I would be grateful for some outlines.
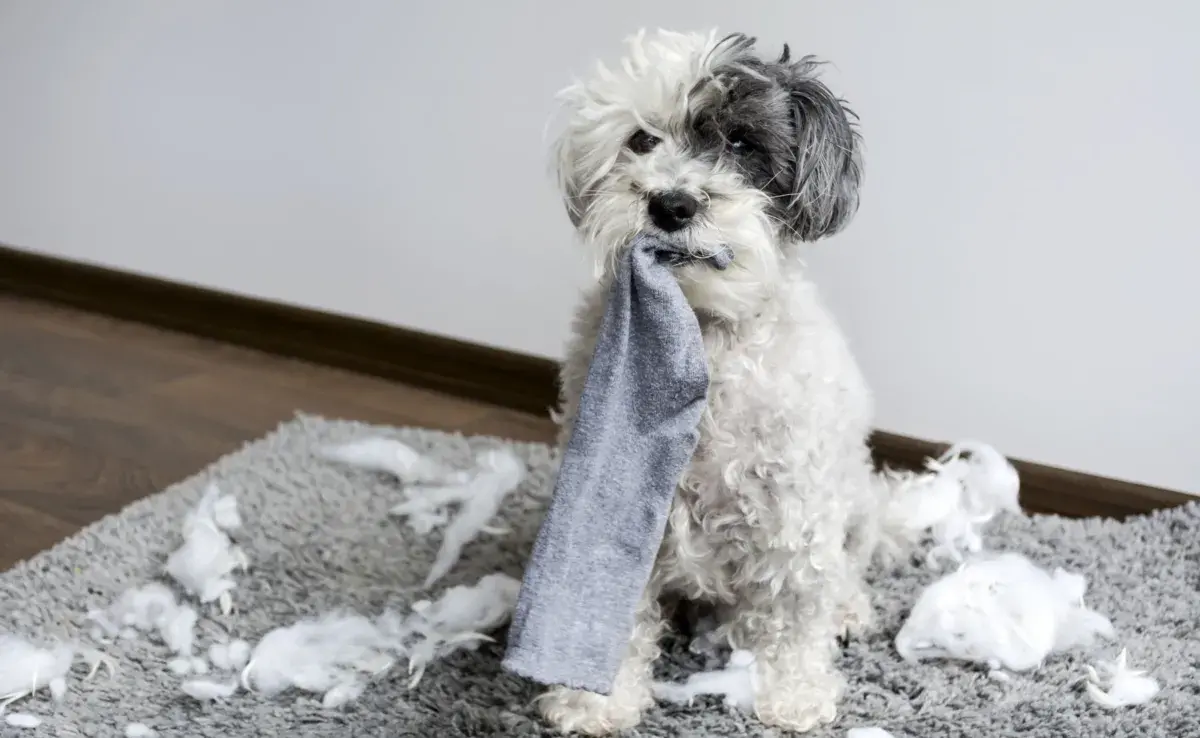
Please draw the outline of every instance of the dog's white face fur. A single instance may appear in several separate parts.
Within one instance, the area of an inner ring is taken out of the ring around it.
[[[858,136],[852,124],[853,114],[814,76],[819,63],[808,57],[792,61],[786,48],[779,58],[767,61],[755,54],[755,40],[742,35],[660,33],[640,33],[628,41],[628,53],[614,70],[599,64],[594,75],[563,90],[567,123],[555,150],[559,181],[572,222],[596,251],[598,270],[607,270],[634,234],[645,229],[667,236],[701,257],[728,246],[734,253],[734,267],[720,272],[702,264],[679,268],[678,278],[694,308],[733,320],[752,313],[773,292],[793,243],[818,239],[838,231],[857,210],[860,169]]]

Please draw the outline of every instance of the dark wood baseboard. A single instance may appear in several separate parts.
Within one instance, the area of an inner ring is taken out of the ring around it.
[[[268,352],[389,379],[543,415],[556,402],[557,362],[401,327],[218,291],[144,275],[58,258],[0,245],[0,291],[64,304],[94,312],[197,335]]]
[[[48,301],[374,376],[543,415],[556,403],[557,362],[395,326],[287,305],[0,246],[0,291]],[[1075,516],[1127,517],[1196,500],[1183,493],[1016,460],[1022,483],[1022,504],[1031,511]],[[873,435],[872,446],[877,463],[911,469],[945,449],[947,445],[880,431]]]

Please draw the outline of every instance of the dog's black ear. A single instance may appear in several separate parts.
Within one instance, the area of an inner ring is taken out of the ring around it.
[[[861,139],[856,127],[857,116],[816,77],[820,63],[810,56],[788,63],[789,54],[786,46],[782,59],[776,66],[781,83],[787,91],[791,110],[794,139],[794,168],[789,213],[793,231],[802,241],[813,241],[840,231],[851,219],[858,209],[860,184],[862,178]]]

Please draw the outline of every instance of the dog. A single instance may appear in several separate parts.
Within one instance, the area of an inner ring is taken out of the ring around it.
[[[618,68],[604,67],[562,91],[565,124],[552,157],[565,207],[574,227],[595,258],[597,283],[586,290],[574,319],[560,378],[560,444],[569,438],[616,264],[635,234],[646,230],[701,255],[729,247],[734,262],[722,271],[696,261],[672,269],[702,328],[711,382],[695,453],[677,488],[662,544],[613,691],[608,695],[556,687],[538,697],[539,711],[561,731],[600,735],[631,728],[653,702],[651,669],[664,625],[663,599],[676,597],[712,605],[721,615],[718,634],[727,644],[755,654],[755,715],[767,725],[804,732],[834,720],[845,682],[834,664],[840,636],[869,626],[872,611],[863,573],[886,533],[882,512],[888,487],[874,471],[867,441],[872,425],[873,398],[845,338],[805,273],[800,247],[842,231],[857,211],[863,169],[856,115],[817,78],[821,63],[811,57],[761,56],[749,35],[659,32],[634,35]]]

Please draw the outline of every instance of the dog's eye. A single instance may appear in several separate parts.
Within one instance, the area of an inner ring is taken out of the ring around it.
[[[747,153],[755,149],[755,143],[747,132],[740,130],[735,130],[726,137],[726,142],[729,149],[736,154],[742,154]]]
[[[626,145],[633,152],[640,155],[648,153],[654,149],[660,141],[659,138],[640,128],[629,138]]]

